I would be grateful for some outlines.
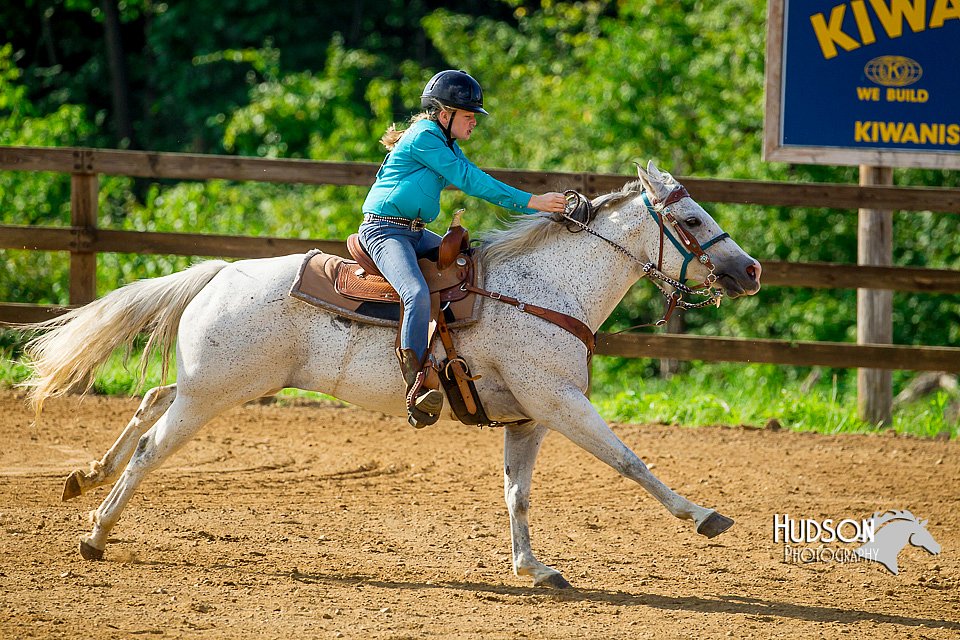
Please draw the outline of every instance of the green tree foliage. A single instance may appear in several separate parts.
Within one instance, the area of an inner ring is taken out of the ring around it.
[[[383,84],[364,79],[384,75],[387,70],[380,60],[366,52],[344,50],[342,38],[335,37],[328,46],[326,63],[320,72],[305,71],[281,74],[277,65],[278,51],[271,49],[224,53],[224,57],[232,57],[239,62],[250,62],[262,76],[262,80],[252,82],[249,91],[249,104],[219,117],[225,121],[224,146],[229,152],[267,157],[308,157],[327,160],[365,160],[375,155],[378,132],[373,125],[365,89],[369,84],[372,99]]]
[[[233,64],[229,56],[214,62],[217,53],[272,47],[283,54],[277,67],[284,74],[324,68],[328,43],[337,36],[349,50],[369,51],[393,65],[408,59],[420,65],[437,65],[443,61],[418,25],[422,18],[442,3],[435,0],[392,0],[332,2],[294,0],[278,3],[267,0],[192,0],[188,2],[163,2],[155,0],[125,0],[116,3],[119,15],[119,34],[124,54],[134,121],[135,144],[142,148],[171,151],[223,152],[223,122],[215,119],[216,114],[229,113],[248,103],[247,82],[259,78],[256,67]],[[0,4],[0,43],[9,42],[21,56],[20,65],[28,74],[29,98],[45,113],[67,103],[87,105],[99,126],[87,132],[85,144],[107,148],[121,144],[113,128],[110,63],[107,54],[104,3],[99,0],[29,0]],[[508,6],[484,0],[459,0],[457,9],[467,15],[510,16]]]
[[[48,113],[43,113],[26,98],[27,88],[23,82],[23,72],[17,64],[11,44],[1,44],[0,49],[0,146],[71,146],[92,128],[82,106],[62,104]],[[66,175],[0,171],[0,221],[7,224],[69,224],[70,177]],[[67,260],[60,254],[0,250],[0,290],[3,300],[36,303],[58,302],[66,299]]]

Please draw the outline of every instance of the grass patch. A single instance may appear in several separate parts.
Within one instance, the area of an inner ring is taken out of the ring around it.
[[[592,400],[606,420],[623,422],[652,422],[690,426],[720,424],[762,426],[775,419],[783,428],[828,434],[873,432],[886,429],[860,420],[857,416],[856,378],[854,371],[824,370],[816,382],[809,379],[810,369],[770,365],[700,364],[668,379],[650,375],[653,361],[595,358]],[[894,411],[892,428],[895,432],[923,437],[933,437],[945,433],[957,438],[960,425],[954,404],[959,400],[943,390]],[[902,375],[894,384],[900,387],[910,379]]]

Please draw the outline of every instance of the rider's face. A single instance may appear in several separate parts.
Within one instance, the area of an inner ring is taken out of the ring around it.
[[[459,140],[465,140],[469,139],[473,130],[477,124],[476,114],[472,112],[460,110],[454,111],[443,111],[439,114],[439,118],[442,125],[446,127],[449,122],[451,117],[453,118],[453,125],[450,133],[453,138]]]

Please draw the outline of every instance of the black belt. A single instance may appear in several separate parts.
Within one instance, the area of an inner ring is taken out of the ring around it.
[[[426,226],[426,222],[419,218],[413,219],[409,219],[401,217],[382,216],[368,213],[364,215],[364,220],[368,222],[373,221],[389,223],[406,228],[413,231],[418,231],[423,230]]]

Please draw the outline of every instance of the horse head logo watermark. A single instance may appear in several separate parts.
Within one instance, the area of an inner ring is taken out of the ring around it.
[[[882,563],[892,574],[897,575],[899,571],[898,562],[899,553],[908,543],[924,549],[935,556],[940,553],[941,547],[926,528],[927,520],[920,521],[909,511],[891,511],[875,512],[870,520],[874,534],[872,539],[854,551],[857,557]]]

